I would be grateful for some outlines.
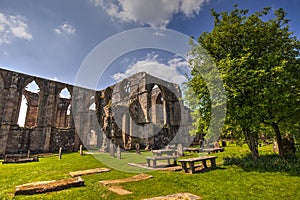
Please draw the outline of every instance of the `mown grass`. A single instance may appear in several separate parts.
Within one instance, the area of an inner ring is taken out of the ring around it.
[[[223,159],[230,156],[238,158],[242,158],[249,153],[245,144],[243,147],[232,145],[225,148],[225,152],[216,154],[218,157],[217,161],[218,169],[195,174],[186,174],[182,172],[152,171],[146,173],[153,175],[153,179],[137,182],[122,184],[123,188],[134,192],[130,195],[120,196],[109,191],[106,187],[99,185],[99,180],[115,179],[128,177],[136,175],[125,171],[144,172],[141,168],[132,167],[127,165],[128,162],[145,162],[144,157],[149,155],[149,152],[142,152],[142,155],[130,154],[123,154],[123,159],[117,161],[107,154],[89,155],[80,156],[79,153],[64,154],[62,160],[58,160],[57,156],[53,156],[45,158],[40,158],[40,161],[35,163],[13,164],[0,164],[0,199],[89,199],[94,200],[99,199],[140,199],[182,192],[188,192],[200,196],[204,199],[299,199],[300,193],[300,178],[297,174],[289,173],[289,171],[281,172],[280,169],[272,170],[258,170],[256,166],[246,168],[235,164],[227,165],[223,165]],[[73,188],[62,191],[36,195],[26,196],[13,196],[14,190],[16,185],[37,181],[69,178],[68,173],[72,171],[88,169],[99,167],[107,167],[107,163],[109,166],[120,165],[123,171],[113,169],[109,172],[100,174],[88,175],[82,177],[85,181],[85,187]],[[261,155],[272,155],[270,146],[265,146],[260,148]],[[103,163],[99,162],[100,159]]]

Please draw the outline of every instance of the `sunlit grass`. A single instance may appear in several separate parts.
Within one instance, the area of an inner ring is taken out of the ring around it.
[[[40,158],[39,162],[19,164],[0,164],[0,199],[81,199],[138,199],[171,194],[181,192],[188,192],[200,196],[205,199],[299,199],[300,193],[300,177],[291,175],[287,173],[275,172],[260,172],[256,170],[244,170],[240,167],[236,166],[223,166],[223,158],[227,156],[240,156],[245,155],[249,152],[246,145],[242,147],[231,144],[225,148],[225,152],[214,154],[218,156],[217,163],[218,169],[195,174],[186,174],[182,172],[152,171],[147,172],[155,177],[145,181],[121,184],[126,189],[134,193],[130,195],[120,196],[109,191],[106,187],[99,185],[99,180],[118,179],[133,176],[134,174],[113,169],[109,172],[97,174],[82,176],[85,181],[85,187],[73,188],[62,191],[30,196],[21,196],[13,197],[14,190],[16,185],[37,181],[69,178],[68,172],[101,167],[109,167],[117,163],[127,171],[143,172],[142,168],[133,167],[127,165],[128,161],[137,163],[146,162],[145,157],[151,155],[151,152],[142,152],[142,156],[134,153],[123,153],[121,161],[111,157],[107,154],[100,154],[79,156],[79,153],[63,154],[62,158],[60,161],[56,155],[44,158]],[[261,154],[266,154],[271,153],[271,146],[264,146],[259,149]],[[198,156],[196,154],[191,156]],[[100,159],[103,163],[99,162]]]

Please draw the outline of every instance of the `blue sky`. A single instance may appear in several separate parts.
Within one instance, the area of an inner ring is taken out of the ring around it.
[[[97,0],[53,0],[49,1],[25,0],[0,0],[0,67],[32,75],[74,84],[78,72],[84,61],[96,46],[110,38],[125,31],[143,27],[154,27],[162,29],[159,33],[163,35],[163,29],[170,29],[197,38],[203,31],[212,31],[213,21],[209,10],[213,8],[217,11],[230,11],[236,3],[242,8],[248,9],[252,12],[260,10],[266,6],[270,6],[274,9],[284,8],[291,20],[290,25],[296,36],[300,36],[299,10],[300,4],[297,0],[255,0],[251,1],[225,0]],[[99,68],[106,68],[97,87],[103,88],[139,70],[148,72],[178,83],[182,82],[183,73],[187,71],[183,58],[173,53],[157,49],[145,48],[125,53],[113,60],[109,66],[101,66],[101,55],[99,55]],[[126,41],[120,41],[110,47],[110,51],[121,47]],[[134,37],[130,42],[135,43]],[[177,43],[175,39],[171,43]]]

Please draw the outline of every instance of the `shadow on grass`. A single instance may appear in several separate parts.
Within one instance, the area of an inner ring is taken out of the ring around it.
[[[199,165],[195,167],[195,172],[193,174],[196,174],[207,173],[211,172],[215,170],[226,170],[226,168],[217,166],[217,167],[213,169],[214,168],[209,167],[205,168],[200,165]],[[187,174],[192,174],[190,171],[190,168],[188,173],[187,171]],[[181,169],[177,170],[183,172],[183,170]]]
[[[242,157],[225,157],[224,160],[224,165],[236,165],[242,168],[246,171],[250,171],[267,172],[284,172],[289,174],[293,176],[300,176],[300,158],[295,156],[296,157],[292,157],[285,159],[276,154],[271,154],[267,155],[260,155],[257,161],[253,161],[251,155],[246,155]]]
[[[205,168],[199,169],[201,170],[196,171],[196,173],[202,173],[209,172],[215,170],[223,170],[227,169],[223,167],[219,167],[217,166],[216,168],[212,169],[211,167]]]

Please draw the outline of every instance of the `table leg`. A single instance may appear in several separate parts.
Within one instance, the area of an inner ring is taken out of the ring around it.
[[[188,172],[186,164],[186,162],[181,162],[182,168],[186,174]]]
[[[206,160],[202,160],[202,165],[203,163],[204,168],[207,168]]]
[[[147,159],[147,166],[150,167],[150,161],[151,160]]]
[[[194,162],[189,162],[190,171],[193,175],[195,172]]]
[[[153,166],[155,169],[156,165],[156,160],[153,160]]]
[[[212,169],[216,169],[216,162],[215,158],[211,159],[210,158],[211,164]]]

